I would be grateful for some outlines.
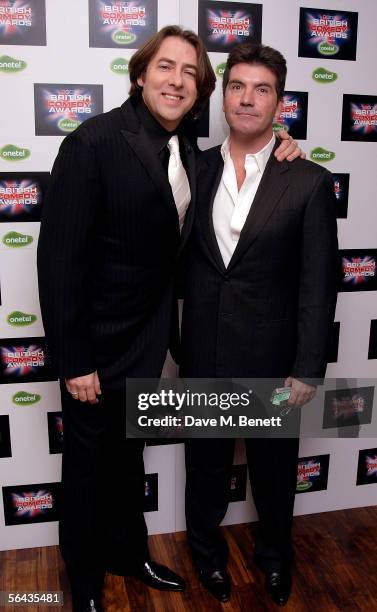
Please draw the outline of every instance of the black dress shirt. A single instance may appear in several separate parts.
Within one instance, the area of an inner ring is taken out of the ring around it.
[[[178,136],[180,147],[180,153],[183,165],[185,168],[185,156],[182,151],[182,141],[180,137],[180,131],[178,128],[170,132],[163,127],[155,118],[149,110],[144,101],[141,95],[137,97],[135,109],[140,121],[147,133],[151,143],[152,148],[158,156],[167,174],[170,155],[169,149],[167,145],[171,137],[178,134]]]

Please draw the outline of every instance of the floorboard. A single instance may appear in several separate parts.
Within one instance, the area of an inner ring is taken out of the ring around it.
[[[377,612],[377,506],[365,508],[337,511],[295,518],[293,532],[296,558],[292,594],[285,611],[294,612]],[[153,558],[172,567],[186,579],[188,587],[184,593],[164,593],[150,589],[135,579],[106,575],[104,602],[106,612],[244,612],[272,612],[278,609],[265,594],[263,576],[252,561],[254,525],[243,524],[222,528],[230,549],[229,571],[233,585],[231,601],[221,605],[204,590],[197,578],[190,557],[184,532],[154,536],[150,536],[150,547]],[[64,612],[71,612],[71,601],[64,566],[57,547],[49,547],[0,552],[0,591],[48,591],[63,590],[65,594]],[[2,607],[3,612],[42,612],[59,608],[33,607]]]

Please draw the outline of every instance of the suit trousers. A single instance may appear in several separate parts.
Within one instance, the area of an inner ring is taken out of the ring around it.
[[[62,402],[64,431],[59,533],[60,546],[72,587],[79,585],[81,592],[102,580],[106,569],[114,567],[125,573],[132,562],[148,558],[147,531],[143,513],[144,485],[143,440],[126,440],[125,403],[117,393],[104,391],[98,404],[92,405],[75,400],[62,386]]]
[[[190,439],[185,443],[186,469],[186,518],[188,539],[194,562],[199,570],[225,569],[228,558],[228,548],[225,540],[221,535],[219,526],[226,513],[229,501],[230,485],[235,443],[235,439]],[[247,438],[245,442],[251,489],[259,518],[258,532],[255,543],[255,553],[260,563],[267,572],[279,569],[282,563],[291,563],[292,559],[291,531],[295,493],[297,480],[298,439]]]

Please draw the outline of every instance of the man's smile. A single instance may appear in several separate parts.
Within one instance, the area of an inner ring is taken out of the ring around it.
[[[163,95],[165,99],[174,101],[178,101],[178,102],[184,99],[184,97],[180,95],[177,94],[165,93],[163,91],[162,95]]]

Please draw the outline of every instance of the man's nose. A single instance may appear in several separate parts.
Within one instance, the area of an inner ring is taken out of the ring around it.
[[[177,88],[181,87],[183,84],[182,75],[180,70],[178,67],[170,71],[169,76],[169,84],[172,85]]]
[[[241,103],[242,105],[249,106],[253,106],[255,102],[255,96],[254,92],[252,88],[245,87],[242,92]]]

